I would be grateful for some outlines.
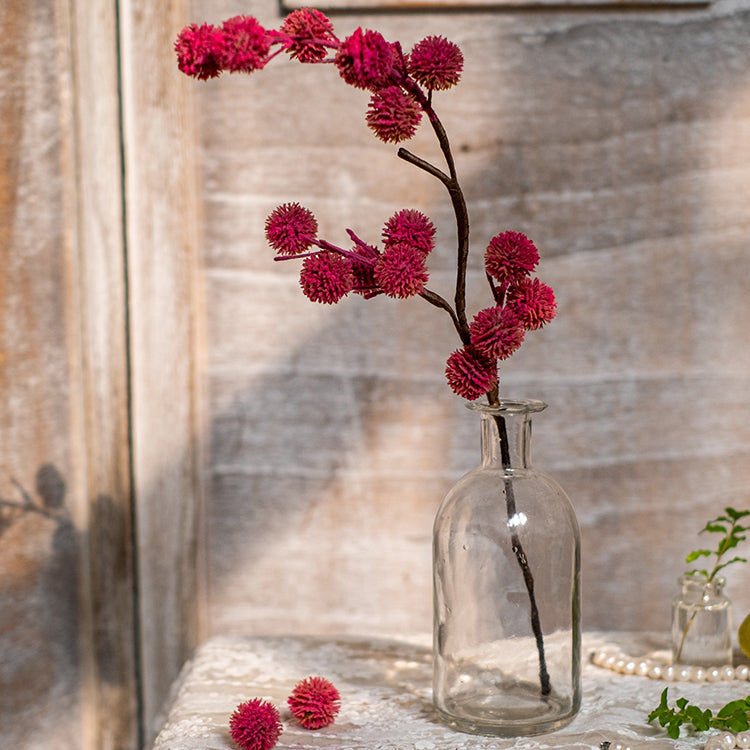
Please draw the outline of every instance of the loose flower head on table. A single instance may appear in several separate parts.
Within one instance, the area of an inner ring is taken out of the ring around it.
[[[499,403],[498,362],[511,356],[522,343],[527,331],[539,329],[554,318],[557,309],[552,289],[532,275],[540,259],[536,246],[522,233],[506,230],[492,237],[485,250],[485,268],[491,294],[491,305],[477,312],[470,323],[466,311],[466,273],[469,250],[469,218],[447,134],[433,107],[433,94],[458,84],[463,68],[463,54],[457,45],[441,36],[427,36],[406,53],[399,42],[388,42],[379,31],[358,29],[342,40],[335,34],[331,21],[318,10],[304,7],[289,14],[278,29],[265,29],[254,17],[238,16],[228,19],[221,26],[192,24],[181,31],[175,44],[180,71],[201,80],[218,77],[223,71],[251,73],[262,69],[282,52],[303,64],[329,64],[351,86],[371,92],[365,121],[376,137],[386,143],[399,143],[412,137],[425,116],[437,137],[446,165],[442,169],[401,147],[397,156],[432,175],[446,186],[455,214],[457,234],[457,272],[453,303],[428,288],[427,258],[435,246],[435,226],[420,210],[405,208],[394,213],[383,225],[381,249],[347,229],[351,244],[345,248],[318,236],[318,224],[313,212],[293,201],[277,207],[266,220],[265,234],[278,260],[301,259],[300,283],[304,294],[313,301],[332,305],[352,292],[368,299],[382,294],[399,300],[417,295],[449,314],[462,345],[448,357],[445,373],[450,389],[462,397],[472,401],[486,394],[489,404]]]

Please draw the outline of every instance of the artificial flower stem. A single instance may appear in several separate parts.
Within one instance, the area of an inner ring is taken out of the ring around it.
[[[442,297],[438,294],[428,289],[424,289],[419,295],[428,302],[433,305],[448,312],[456,330],[464,345],[470,345],[470,339],[468,329],[462,331],[458,318],[449,303]]]
[[[514,530],[511,535],[512,548],[522,572],[530,603],[530,620],[537,647],[539,663],[539,674],[541,694],[545,697],[551,693],[551,683],[546,663],[545,648],[538,607],[535,598],[533,574],[528,563],[518,532]],[[517,513],[512,477],[507,473],[511,466],[510,453],[506,423],[503,416],[498,414],[494,417],[498,430],[500,441],[502,467],[506,470],[504,479],[507,517],[510,521]]]
[[[466,281],[466,272],[469,244],[469,225],[468,212],[462,190],[456,178],[447,174],[435,166],[404,148],[400,148],[397,154],[400,158],[427,172],[441,181],[446,187],[449,193],[454,210],[457,228],[458,254],[455,299],[455,312],[458,322],[457,328],[462,340],[466,343],[464,332],[468,335],[468,323],[466,317],[466,295],[465,291]],[[441,127],[442,135],[447,139]]]

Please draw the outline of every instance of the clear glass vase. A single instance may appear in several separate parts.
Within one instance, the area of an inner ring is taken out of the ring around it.
[[[674,663],[702,666],[720,666],[732,664],[732,635],[731,602],[723,592],[726,581],[724,577],[718,575],[710,582],[702,575],[694,573],[681,576],[678,580],[681,590],[674,598],[672,604],[672,654]]]
[[[433,700],[442,721],[461,731],[498,736],[532,735],[552,731],[569,723],[579,710],[581,698],[580,611],[580,532],[574,511],[563,489],[549,476],[530,467],[531,416],[547,406],[538,400],[501,401],[500,406],[469,404],[481,417],[481,465],[464,476],[448,493],[435,517],[433,543],[434,603],[434,665]]]

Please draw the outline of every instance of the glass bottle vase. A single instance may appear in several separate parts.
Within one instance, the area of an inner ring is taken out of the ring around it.
[[[682,575],[678,580],[681,590],[674,598],[672,604],[672,649],[673,663],[708,667],[715,666],[732,665],[732,635],[731,602],[723,592],[726,579],[718,574],[709,583],[705,576],[695,573]]]
[[[468,473],[449,491],[435,518],[433,540],[434,611],[433,653],[434,657],[433,700],[441,719],[453,728],[470,733],[501,736],[541,734],[561,727],[573,720],[581,703],[580,552],[580,532],[574,511],[563,489],[549,476],[530,467],[531,416],[547,406],[538,400],[502,401],[499,406],[469,404],[481,417],[481,465]]]

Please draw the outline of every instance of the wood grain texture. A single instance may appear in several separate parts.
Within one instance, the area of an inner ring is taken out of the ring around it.
[[[62,140],[59,125],[62,110],[56,54],[56,18],[52,1],[1,3],[0,23],[7,31],[0,40],[0,394],[0,661],[0,746],[35,750],[48,747],[51,733],[70,750],[81,749],[80,660],[78,650],[78,611],[80,544],[70,418],[71,392],[75,387],[68,365],[66,269]]]
[[[66,183],[66,219],[68,228],[67,281],[70,291],[70,362],[76,382],[71,401],[74,431],[71,436],[77,468],[81,543],[81,632],[83,739],[85,748],[138,748],[139,740],[135,582],[128,390],[127,312],[123,215],[116,15],[111,2],[58,2],[62,47],[66,53],[69,79],[65,99],[69,107],[63,122],[67,137]]]
[[[173,46],[177,32],[188,22],[184,1],[145,5],[136,1],[119,3],[123,78],[122,91],[129,316],[133,460],[136,527],[143,715],[147,742],[152,738],[158,716],[174,678],[202,635],[202,487],[201,464],[202,431],[200,366],[203,312],[198,264],[195,146],[186,80],[176,70]]]
[[[535,423],[535,463],[557,475],[578,510],[584,537],[584,625],[590,627],[666,629],[675,582],[704,522],[727,504],[750,507],[750,348],[746,283],[750,269],[750,10],[729,0],[704,9],[616,12],[335,14],[341,36],[361,25],[402,41],[406,49],[426,34],[441,34],[461,44],[466,62],[462,84],[434,99],[454,145],[472,218],[473,255],[469,279],[472,312],[488,304],[480,253],[491,235],[508,228],[525,231],[538,242],[543,258],[540,273],[558,293],[559,317],[547,330],[533,334],[501,372],[504,393],[544,398],[551,406]],[[348,300],[332,308],[310,304],[299,293],[293,262],[274,265],[262,234],[265,216],[278,204],[295,199],[316,212],[324,238],[344,243],[346,226],[374,243],[387,216],[404,205],[425,210],[438,226],[439,245],[430,258],[431,287],[450,296],[454,253],[450,211],[442,188],[397,159],[393,148],[373,141],[363,121],[368,95],[343,86],[335,71],[275,61],[260,73],[196,84],[202,115],[211,412],[210,609],[214,632],[403,632],[430,629],[430,523],[445,488],[476,461],[479,427],[443,383],[444,361],[458,343],[447,319],[420,301]],[[273,2],[193,2],[193,18],[218,22],[242,9],[272,27],[279,21]],[[728,584],[740,617],[750,609],[749,570],[736,568]],[[425,129],[408,146],[428,159],[440,158]]]

